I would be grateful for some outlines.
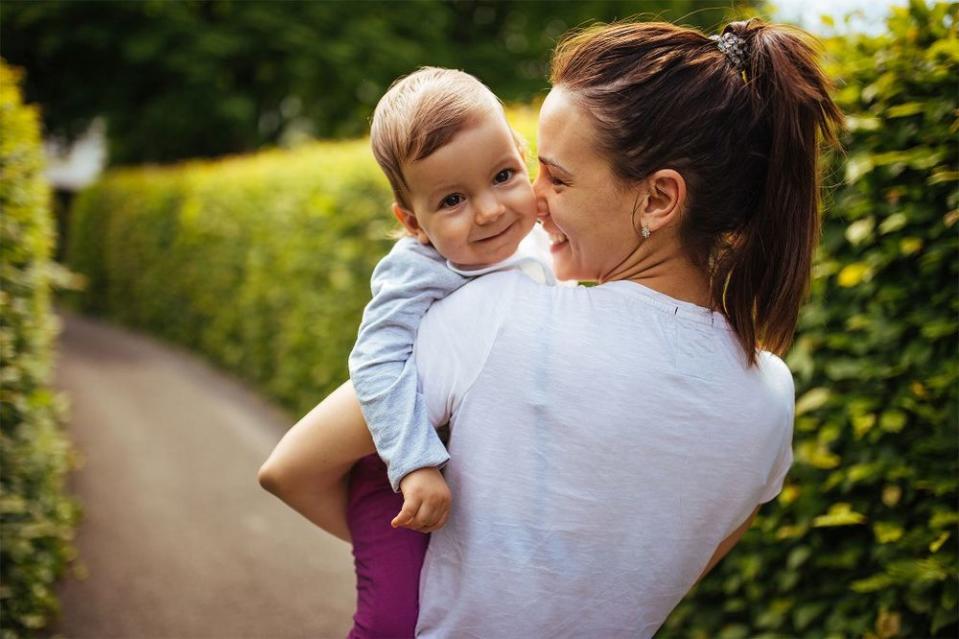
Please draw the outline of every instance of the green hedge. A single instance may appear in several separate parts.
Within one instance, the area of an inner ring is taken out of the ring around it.
[[[89,293],[76,298],[81,310],[106,316],[186,345],[261,387],[266,393],[297,412],[304,412],[347,377],[345,358],[355,336],[356,323],[369,296],[368,277],[378,256],[388,250],[389,205],[387,186],[369,163],[367,146],[358,143],[319,144],[293,154],[273,153],[162,169],[117,171],[77,197],[72,213],[68,259],[71,267],[89,277]]]
[[[827,43],[841,106],[849,115],[848,158],[832,157],[827,219],[812,292],[789,363],[797,378],[796,462],[781,497],[765,508],[743,541],[671,616],[659,637],[944,637],[957,635],[957,381],[957,234],[955,77],[959,76],[955,5],[912,6],[895,10],[887,35],[833,40]],[[71,265],[91,278],[90,294],[77,299],[82,308],[181,342],[245,377],[300,414],[347,376],[345,362],[368,291],[368,275],[387,247],[389,193],[363,141],[162,169],[115,172],[78,198],[72,219]],[[535,129],[528,112],[518,119],[525,134]]]
[[[41,175],[42,163],[37,110],[23,105],[20,92],[21,73],[0,60],[0,285],[0,483],[0,621],[3,639],[34,635],[59,609],[52,585],[76,553],[71,543],[79,509],[65,493],[65,477],[72,464],[72,453],[61,426],[66,412],[62,403],[49,386],[56,323],[50,307],[50,288],[62,279],[62,273],[50,260],[55,233],[49,210],[49,190]]]
[[[838,81],[837,99],[848,116],[847,156],[827,178],[827,213],[810,304],[803,310],[798,339],[787,360],[797,380],[796,461],[780,499],[767,507],[743,541],[675,612],[660,637],[727,639],[742,637],[957,637],[957,623],[957,476],[959,353],[959,238],[955,225],[959,217],[956,85],[959,74],[956,4],[894,8],[885,36],[827,41],[830,75]]]
[[[72,212],[68,259],[70,267],[89,278],[87,293],[71,296],[73,305],[85,312],[104,315],[188,346],[251,382],[294,412],[304,413],[348,377],[346,362],[363,309],[370,296],[369,277],[378,259],[390,249],[390,233],[396,226],[389,209],[391,197],[388,185],[372,158],[367,141],[315,144],[293,152],[275,151],[212,162],[197,162],[164,168],[117,170],[77,196]],[[515,113],[526,133],[535,127],[535,117],[529,109]]]

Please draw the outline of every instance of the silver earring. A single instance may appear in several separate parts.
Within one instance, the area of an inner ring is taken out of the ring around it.
[[[641,234],[644,240],[649,238],[651,233],[651,232],[648,226],[644,224],[641,229]]]

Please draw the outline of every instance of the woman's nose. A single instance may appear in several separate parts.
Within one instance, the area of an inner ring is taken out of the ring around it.
[[[543,172],[541,169],[533,181],[532,186],[534,193],[538,200],[542,198],[544,194],[544,181]]]
[[[544,190],[542,174],[539,175],[533,184],[533,190],[536,202],[537,210],[537,217],[541,220],[549,215],[548,205]]]
[[[545,218],[549,216],[549,211],[547,203],[545,199],[537,197],[536,199],[537,211],[537,221],[542,223]]]

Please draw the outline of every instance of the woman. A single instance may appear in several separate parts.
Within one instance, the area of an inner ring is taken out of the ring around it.
[[[793,382],[780,358],[791,340],[818,236],[817,158],[820,135],[831,141],[841,118],[803,33],[788,28],[751,21],[730,24],[719,39],[666,23],[627,23],[590,29],[566,39],[554,52],[551,91],[540,110],[539,175],[534,186],[558,278],[597,281],[592,288],[543,287],[512,271],[481,277],[432,307],[420,329],[414,354],[433,423],[451,423],[448,481],[454,503],[446,526],[433,534],[421,575],[418,637],[651,636],[687,591],[740,539],[761,504],[777,496],[792,459]],[[310,498],[311,466],[319,457],[340,456],[345,466],[371,449],[349,386],[345,385],[292,428],[261,472],[273,491],[315,523],[342,531],[342,513],[322,509]],[[342,451],[309,450],[310,434],[330,427],[355,433]]]

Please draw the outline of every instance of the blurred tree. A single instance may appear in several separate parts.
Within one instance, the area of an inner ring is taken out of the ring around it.
[[[26,99],[42,104],[45,130],[67,142],[77,137],[98,114],[107,118],[111,164],[159,162],[248,151],[265,145],[293,143],[305,137],[340,137],[363,133],[373,106],[395,77],[427,64],[462,68],[485,80],[505,101],[527,100],[544,89],[548,54],[558,37],[568,29],[595,20],[606,21],[638,14],[715,30],[730,11],[762,6],[762,0],[724,0],[707,9],[695,0],[585,0],[576,2],[460,1],[275,2],[215,0],[72,2],[61,0],[26,2],[8,0],[0,5],[0,52],[9,62],[27,68]]]

